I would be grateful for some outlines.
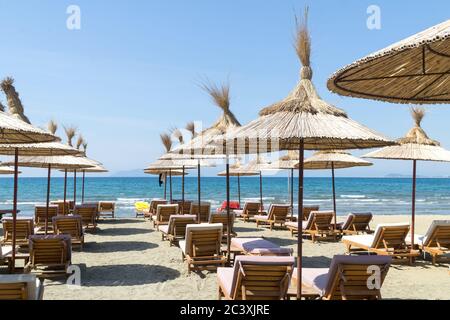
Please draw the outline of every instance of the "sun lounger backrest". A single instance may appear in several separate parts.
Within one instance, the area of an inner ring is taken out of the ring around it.
[[[156,214],[157,210],[157,207],[160,205],[164,205],[168,203],[167,200],[161,199],[153,199],[150,203],[150,212]]]
[[[303,207],[303,220],[307,221],[309,219],[310,215],[311,212],[315,211],[319,211],[319,206],[305,206],[307,207]]]
[[[0,300],[35,300],[40,297],[37,296],[36,280],[36,276],[31,274],[15,274],[11,275],[2,275],[0,278]]]
[[[21,242],[28,243],[29,236],[34,234],[34,225],[33,218],[21,218],[16,218],[16,241]],[[3,224],[3,228],[4,242],[9,244],[12,243],[13,224],[13,217],[6,217],[2,219]]]
[[[168,230],[168,234],[174,235],[175,237],[180,238],[184,238],[185,236],[186,226],[189,224],[195,224],[197,219],[195,215],[171,215],[169,219]]]
[[[64,264],[71,260],[71,240],[70,236],[66,235],[34,235],[30,237],[29,247],[30,251],[30,260],[32,265],[41,265]]]
[[[198,203],[194,202],[191,204],[190,213],[192,215],[198,215],[200,211],[200,222],[208,222],[211,210],[211,204],[208,202],[204,202],[200,204],[200,209],[199,211],[199,207]]]
[[[305,229],[308,230],[316,230],[314,229],[318,228],[321,230],[331,227],[331,223],[334,216],[334,212],[332,211],[312,211],[308,219],[308,221]]]
[[[257,215],[259,212],[261,208],[261,203],[259,202],[246,202],[244,206],[243,213],[245,215]]]
[[[45,225],[45,221],[47,216],[47,210],[46,206],[35,206],[35,224],[39,226],[41,226]],[[52,217],[58,215],[58,205],[50,205],[48,209],[48,224],[51,225],[51,221]]]
[[[323,298],[331,300],[350,300],[373,299],[381,299],[380,288],[383,283],[389,268],[392,258],[389,256],[352,256],[338,255],[333,257],[327,276],[327,284],[323,293]],[[375,286],[376,283],[367,278],[375,276],[379,270],[379,288]],[[372,284],[374,287],[369,288],[368,284]],[[322,281],[326,279],[316,279]]]
[[[115,209],[115,203],[110,201],[101,201],[99,202],[98,203],[98,211],[101,212],[105,212],[114,211]]]
[[[392,223],[390,224],[379,224],[376,229],[374,234],[373,241],[371,247],[376,249],[381,248],[385,248],[386,245],[389,248],[403,248],[405,245],[405,239],[409,231],[410,225],[406,223]]]
[[[228,226],[228,217],[227,213],[212,213],[210,214],[209,223],[213,224],[214,223],[221,223],[223,226],[223,232],[225,236],[227,234]],[[234,218],[234,214],[232,213],[230,213],[230,220],[231,226],[230,230],[231,234],[233,232]]]
[[[237,256],[235,260],[231,292],[233,300],[278,300],[283,299],[286,295],[292,273],[294,266],[294,257],[262,256]]]
[[[450,220],[434,220],[427,231],[424,237],[423,245],[431,247],[437,247],[438,245],[442,247],[450,247]]]
[[[280,221],[285,221],[287,217],[290,212],[290,206],[288,205],[277,204],[273,204],[270,206],[269,215],[269,220]]]
[[[176,204],[161,204],[157,206],[156,215],[156,221],[161,222],[169,222],[171,214],[172,215],[177,215],[178,211],[178,205]]]
[[[372,213],[350,213],[347,217],[347,219],[343,225],[341,230],[362,231],[368,230],[369,223],[371,222],[372,218]]]
[[[208,256],[220,255],[220,250],[222,238],[223,225],[219,223],[220,224],[208,224],[190,224],[186,226],[186,244],[185,253],[191,257]]]
[[[52,218],[54,233],[57,234],[66,234],[72,237],[77,238],[81,237],[83,234],[82,221],[82,217],[78,215],[73,215],[71,216],[57,216]]]
[[[97,215],[97,207],[92,206],[88,205],[76,205],[74,209],[74,214],[80,216],[82,220],[83,224],[95,224],[95,220]]]
[[[58,215],[68,215],[69,213],[70,208],[69,207],[69,203],[67,200],[64,207],[64,201],[53,201],[49,203],[52,205],[57,205],[58,207]]]

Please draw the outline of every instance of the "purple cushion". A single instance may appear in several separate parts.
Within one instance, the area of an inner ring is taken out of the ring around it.
[[[230,240],[232,241],[231,242],[234,247],[236,247],[245,252],[249,252],[255,249],[276,249],[280,248],[279,246],[269,241],[262,238],[234,238]]]

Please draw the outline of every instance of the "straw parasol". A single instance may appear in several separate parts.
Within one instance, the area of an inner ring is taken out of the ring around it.
[[[200,133],[194,136],[190,141],[175,148],[168,156],[180,155],[187,158],[196,159],[207,159],[213,157],[222,158],[226,157],[226,168],[227,176],[226,180],[227,190],[226,200],[227,204],[227,216],[228,224],[231,225],[230,209],[229,174],[229,155],[216,152],[216,148],[212,145],[216,137],[234,130],[241,125],[230,109],[230,87],[229,83],[222,84],[221,86],[215,85],[210,82],[202,84],[202,88],[210,95],[214,104],[218,106],[223,112],[219,119],[210,127],[204,130]],[[198,160],[197,168],[198,198],[198,203],[199,209],[201,204],[201,167],[200,160]],[[230,231],[228,228],[227,235],[227,247],[229,253],[230,251]],[[230,255],[228,254],[228,263],[230,260]],[[199,216],[199,223],[200,221],[200,214]]]
[[[449,75],[450,65],[450,20],[443,22],[369,55],[339,70],[332,75],[327,83],[329,90],[341,95],[379,100],[397,103],[433,104],[450,102],[450,79]]]
[[[322,100],[317,93],[312,82],[312,70],[310,66],[310,38],[306,22],[307,18],[307,10],[304,21],[298,26],[296,44],[296,51],[303,65],[300,73],[301,80],[288,97],[281,101],[263,109],[257,119],[227,135],[215,140],[218,145],[225,148],[224,152],[233,154],[258,153],[282,150],[299,150],[299,165],[298,224],[299,233],[297,247],[297,267],[298,273],[297,298],[301,298],[302,246],[302,232],[301,219],[303,207],[303,165],[305,149],[319,150],[368,148],[391,145],[392,141],[370,129],[348,118],[347,114],[343,111]]]
[[[416,177],[417,161],[431,161],[450,162],[450,152],[441,147],[438,141],[430,139],[421,126],[421,122],[425,114],[424,108],[412,108],[411,111],[415,124],[415,125],[406,135],[406,136],[397,140],[400,145],[387,147],[371,152],[362,157],[367,158],[401,160],[412,160],[413,164],[412,187],[412,212],[411,235],[411,240],[412,248],[414,248],[415,218]]]
[[[354,167],[369,166],[374,165],[370,162],[351,155],[350,153],[343,150],[327,150],[325,151],[319,151],[315,153],[304,161],[304,169],[311,170],[316,170],[331,169],[332,177],[333,211],[334,209],[334,225],[336,228],[337,221],[337,217],[335,185],[335,169],[341,169]]]
[[[231,165],[230,168],[229,172],[229,176],[233,176],[237,177],[238,193],[238,199],[239,207],[241,207],[241,197],[240,178],[242,177],[249,176],[253,176],[260,175],[260,171],[254,170],[250,170],[242,165],[239,160],[237,158],[235,164]],[[226,176],[226,170],[220,172],[216,175],[221,176]]]
[[[67,156],[20,156],[17,162],[19,166],[23,167],[44,168],[48,169],[47,182],[47,196],[46,201],[47,213],[45,228],[45,234],[47,234],[48,228],[48,211],[50,200],[50,193],[51,169],[68,169],[66,168],[75,169],[79,169],[93,167],[95,162],[83,157],[69,155]],[[12,163],[5,162],[5,165],[10,165]]]
[[[13,174],[14,174],[15,171],[14,168],[8,166],[0,165],[0,174],[4,175]],[[20,171],[17,173],[21,173]]]

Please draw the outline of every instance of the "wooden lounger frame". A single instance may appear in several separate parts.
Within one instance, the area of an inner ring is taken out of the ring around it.
[[[373,234],[374,231],[370,229],[370,223],[372,219],[372,216],[367,215],[369,214],[361,215],[356,214],[352,217],[352,221],[349,228],[341,231],[344,235],[357,235],[361,233],[372,234]]]
[[[84,241],[84,235],[81,229],[80,223],[81,223],[80,219],[72,219],[67,218],[63,219],[57,219],[53,221],[54,231],[55,235],[62,234],[68,234],[71,238],[71,242],[72,246],[79,246],[81,251],[83,249]]]
[[[208,223],[210,214],[211,214],[211,205],[208,201],[208,203],[201,203],[200,205],[200,209],[197,207],[199,207],[198,203],[192,201],[189,213],[191,215],[196,215],[198,220],[198,218],[200,214],[200,219],[199,219],[201,223]]]
[[[231,295],[226,297],[219,284],[218,295],[219,300],[223,298],[230,300],[281,300],[286,299],[286,295],[290,280],[290,275],[292,272],[292,266],[261,265],[243,264],[240,268],[237,278],[234,290]]]
[[[288,216],[290,212],[290,207],[285,205],[271,205],[268,215],[268,219],[260,219],[256,218],[256,226],[259,227],[261,223],[262,225],[266,225],[268,224],[271,231],[272,231],[275,224],[280,224],[280,228],[282,228],[288,219]]]
[[[193,270],[217,270],[217,266],[224,266],[226,262],[226,257],[222,254],[221,250],[222,230],[201,230],[190,231],[191,249],[192,255],[182,253],[183,260],[186,261],[189,273]]]
[[[337,236],[339,232],[335,230],[332,222],[334,214],[330,212],[327,214],[315,214],[316,213],[322,213],[319,211],[314,211],[310,213],[314,215],[313,219],[312,228],[303,230],[303,234],[312,236],[311,237],[312,242],[316,242],[316,238],[319,237],[323,239],[327,239],[332,238],[334,242],[337,240]]]
[[[13,282],[11,283],[0,283],[0,300],[29,300],[28,293],[28,282]],[[39,287],[37,288],[38,292],[37,300],[42,300],[43,296],[43,281],[39,281]],[[34,301],[34,296],[33,299]]]
[[[166,239],[170,242],[170,246],[177,245],[179,240],[184,239],[186,234],[186,226],[189,224],[194,224],[197,222],[192,220],[186,219],[181,218],[177,219],[174,223],[173,229],[173,233],[171,234],[166,234],[162,233],[162,240],[166,240]]]
[[[246,202],[243,209],[242,214],[239,218],[241,218],[244,222],[248,222],[256,215],[261,214],[260,209],[261,211],[261,203],[259,202]]]
[[[28,246],[29,242],[29,236],[34,234],[34,224],[32,220],[28,220],[16,219],[16,245],[21,246]],[[3,220],[3,238],[0,244],[12,245],[13,221],[8,219],[9,220]]]
[[[438,225],[430,236],[431,240],[430,243],[425,246],[419,246],[422,251],[431,255],[433,265],[439,262],[446,262],[450,261],[450,258],[445,256],[446,254],[450,254],[450,225],[444,225],[446,226]]]
[[[44,206],[36,206],[35,209],[35,226],[39,228],[44,228],[46,223],[45,221],[47,216],[47,208]],[[48,209],[48,230],[52,230],[52,217],[57,216],[59,212],[58,210],[58,206],[54,205],[50,205]]]
[[[409,227],[399,226],[383,226],[380,231],[381,233],[375,247],[369,247],[360,243],[343,238],[343,242],[346,246],[348,255],[353,252],[362,250],[374,253],[378,255],[386,255],[391,256],[396,259],[397,262],[407,262],[408,264],[412,264],[415,257],[421,254],[417,251],[412,249],[406,244],[405,239],[409,231]]]
[[[82,223],[85,229],[90,229],[94,231],[97,229],[97,208],[93,206],[76,206],[74,210],[74,214],[81,216]]]
[[[159,216],[157,211],[156,214],[152,216],[153,226],[155,228],[158,230],[160,225],[167,225],[169,222],[171,214],[172,215],[176,215],[178,211],[178,206],[172,206],[159,205]]]
[[[54,239],[33,239],[33,245],[30,251],[30,258],[28,263],[24,269],[26,273],[33,272],[40,278],[51,278],[64,276],[68,277],[67,270],[70,265],[70,262],[67,258],[67,250],[68,252],[67,244],[64,240],[56,238]]]

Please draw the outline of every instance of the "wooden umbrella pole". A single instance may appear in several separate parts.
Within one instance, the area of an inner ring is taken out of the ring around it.
[[[67,167],[64,171],[64,191],[63,202],[64,204],[63,213],[65,215],[69,213],[66,213],[66,207],[67,191]]]
[[[227,208],[226,206],[227,212],[227,260],[228,264],[230,263],[231,249],[230,251],[231,244],[230,231],[231,225],[230,204],[230,175],[229,158],[227,154],[226,163],[226,194]]]
[[[261,170],[259,174],[260,190],[260,203],[261,209],[259,210],[263,211],[263,202],[262,187],[262,172]]]
[[[297,255],[297,299],[300,300],[302,293],[302,236],[303,232],[302,227],[302,219],[301,219],[303,212],[303,195],[304,161],[304,143],[303,139],[300,139],[299,152],[299,166],[298,170],[299,178],[298,201],[298,217],[297,221],[298,225]]]
[[[47,186],[46,207],[46,211],[45,230],[45,235],[49,234],[48,233],[48,228],[49,210],[50,197],[51,179],[51,164],[48,164]]]
[[[74,173],[74,209],[76,205],[76,185],[77,175],[77,171],[75,168]]]
[[[184,210],[185,196],[185,165],[183,165],[182,170],[182,204],[181,213],[184,214]]]
[[[415,218],[416,190],[416,174],[417,164],[417,160],[413,160],[413,172],[412,191],[412,206],[411,235],[411,249],[414,249],[414,243],[415,225]]]
[[[172,173],[171,169],[169,169],[169,173],[170,189],[170,203],[172,203],[173,199],[172,184]]]
[[[240,181],[240,175],[239,172],[237,176],[238,188],[238,198],[239,210],[241,207],[241,196]]]
[[[200,216],[201,198],[201,179],[200,158],[198,161],[197,168],[197,172],[198,176],[197,180],[198,186],[198,213],[197,211],[198,217],[198,223],[202,222],[201,221]]]
[[[290,170],[290,197],[291,213],[292,218],[294,214],[294,190],[294,170],[292,167]]]
[[[167,176],[165,172],[164,175],[164,199],[167,200]]]
[[[82,181],[82,203],[84,203],[85,187],[85,170],[83,170]]]
[[[11,269],[11,273],[14,273],[15,269],[15,261],[16,233],[17,211],[18,188],[18,156],[19,152],[18,148],[15,148],[14,165],[14,182],[13,203],[13,213],[12,211],[13,219],[12,246]]]
[[[332,180],[332,187],[333,201],[334,219],[334,230],[336,230],[337,222],[337,210],[336,201],[335,182],[335,171],[334,162],[331,162]]]

